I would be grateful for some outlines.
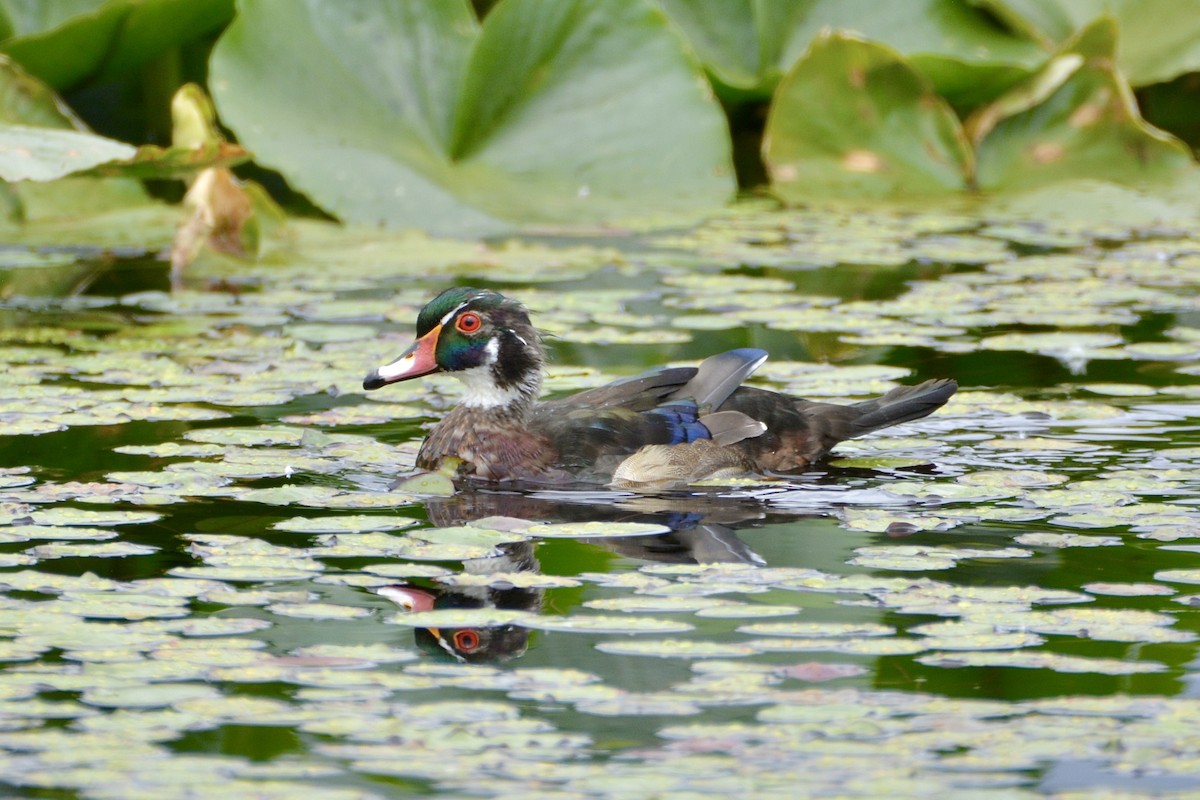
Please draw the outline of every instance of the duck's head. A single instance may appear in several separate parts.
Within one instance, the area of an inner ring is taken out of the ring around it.
[[[507,406],[518,400],[535,398],[540,390],[544,358],[539,335],[531,324],[525,307],[492,290],[456,287],[444,291],[423,307],[416,322],[417,340],[398,359],[373,371],[364,378],[363,389],[372,390],[388,384],[443,371],[455,374],[468,386],[462,404],[483,407]]]

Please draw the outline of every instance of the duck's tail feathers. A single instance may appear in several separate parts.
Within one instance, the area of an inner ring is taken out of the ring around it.
[[[848,438],[860,436],[879,429],[922,418],[944,405],[958,389],[957,382],[949,379],[932,379],[916,385],[897,387],[881,397],[848,406],[859,412],[851,424]]]

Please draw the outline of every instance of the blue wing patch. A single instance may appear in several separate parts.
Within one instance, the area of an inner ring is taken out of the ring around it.
[[[645,412],[656,417],[662,421],[665,437],[662,443],[669,444],[689,443],[701,439],[711,438],[711,434],[707,427],[699,421],[699,410],[695,403],[690,401],[680,401],[667,403]]]

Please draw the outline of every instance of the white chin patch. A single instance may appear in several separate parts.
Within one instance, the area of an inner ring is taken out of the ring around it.
[[[459,404],[471,407],[487,409],[508,406],[521,397],[521,393],[514,388],[502,389],[495,384],[491,371],[490,366],[482,366],[460,371],[453,374],[462,381],[466,388]]]
[[[496,385],[491,369],[499,355],[499,339],[493,338],[487,342],[485,350],[488,357],[484,364],[473,368],[455,372],[454,375],[462,381],[467,388],[459,404],[471,407],[486,409],[508,406],[520,397],[520,392],[512,388],[502,389]]]

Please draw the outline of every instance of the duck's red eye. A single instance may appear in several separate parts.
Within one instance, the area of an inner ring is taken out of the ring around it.
[[[466,312],[459,316],[456,321],[455,326],[460,332],[469,334],[478,331],[482,324],[480,316],[474,312]]]
[[[474,652],[479,647],[480,641],[479,635],[475,630],[469,629],[461,629],[454,632],[452,636],[454,647],[461,652],[468,653]]]

